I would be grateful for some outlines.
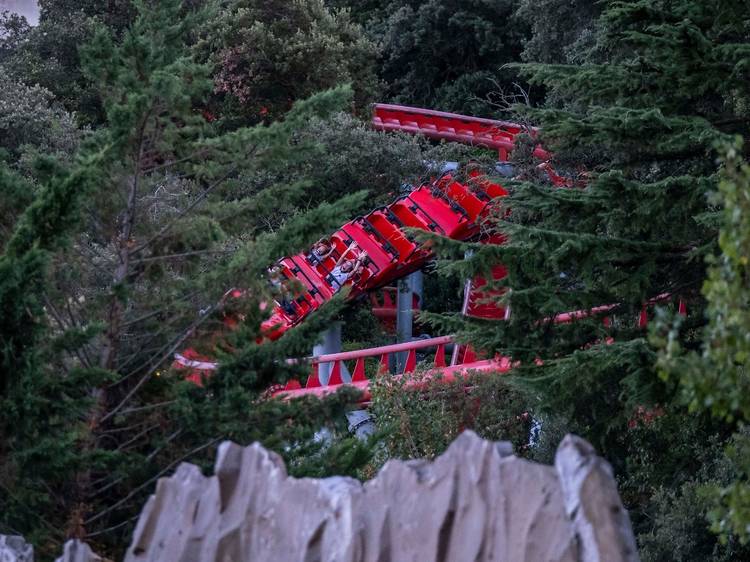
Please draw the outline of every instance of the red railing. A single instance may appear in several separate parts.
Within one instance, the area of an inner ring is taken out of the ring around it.
[[[349,299],[382,286],[422,267],[430,255],[429,250],[415,243],[403,227],[411,227],[442,234],[458,240],[473,239],[479,232],[478,222],[488,212],[491,200],[507,194],[502,186],[471,175],[464,185],[448,177],[419,187],[388,205],[349,222],[328,238],[339,253],[354,243],[368,254],[359,278],[346,281],[351,287]],[[373,126],[381,130],[398,130],[498,149],[500,161],[506,161],[515,145],[516,136],[524,130],[535,138],[538,130],[512,123],[402,106],[379,104],[374,107]],[[444,343],[436,344],[432,339],[343,354],[334,354],[311,360],[313,371],[304,388],[297,381],[290,381],[285,388],[284,393],[325,393],[342,385],[341,371],[342,361],[356,360],[351,385],[367,385],[364,366],[366,357],[380,356],[407,352],[404,374],[413,371],[416,360],[416,349],[438,345],[434,369],[466,369],[469,364],[481,369],[491,367],[497,370],[497,360],[474,361],[472,353],[464,353],[462,365],[445,366]],[[332,296],[338,290],[330,276],[332,263],[316,263],[305,252],[278,260],[281,276],[298,280],[303,288],[300,293],[287,298],[287,308],[277,304],[271,317],[263,325],[264,335],[270,339],[277,339]],[[197,382],[217,369],[217,363],[191,349],[175,356],[174,368],[191,370],[186,378]],[[477,280],[474,295],[469,291],[469,304],[474,303],[474,313],[482,307],[480,317],[503,318],[509,313],[501,307],[481,304],[483,283]],[[534,155],[545,161],[542,165],[557,186],[573,186],[572,181],[555,174],[549,162],[550,154],[537,144]],[[587,311],[565,313],[554,318],[554,323],[565,323],[591,314],[610,311],[614,304]],[[325,388],[320,386],[319,364],[332,362],[331,379]],[[506,275],[499,265],[492,278],[496,280]],[[638,324],[644,326],[647,320],[645,307]],[[387,312],[388,300],[384,300],[383,315]],[[503,243],[499,240],[487,243]]]
[[[276,391],[273,395],[288,399],[311,395],[318,397],[335,392],[345,385],[358,389],[364,393],[360,401],[366,402],[370,400],[370,382],[365,373],[367,358],[377,358],[377,372],[381,374],[388,373],[392,354],[407,353],[402,369],[394,376],[399,377],[414,373],[417,365],[417,350],[435,347],[436,351],[431,365],[418,380],[407,382],[406,386],[411,387],[420,385],[440,374],[441,381],[450,382],[460,375],[472,371],[507,372],[510,368],[510,360],[506,358],[486,360],[450,366],[446,364],[445,350],[446,346],[453,343],[453,335],[432,338],[353,351],[330,354],[309,358],[311,370],[304,388],[297,380],[290,380],[285,387]],[[350,382],[344,382],[342,376],[342,366],[348,361],[355,361]],[[325,385],[320,384],[320,364],[331,364],[329,379]]]
[[[279,388],[270,394],[285,399],[292,399],[310,395],[320,397],[337,391],[344,386],[349,386],[362,391],[361,402],[369,402],[371,398],[370,381],[365,374],[367,358],[377,358],[378,362],[377,374],[390,373],[390,356],[395,353],[407,353],[403,367],[394,377],[401,377],[415,372],[417,361],[417,350],[435,347],[436,351],[431,366],[419,377],[405,383],[406,388],[418,388],[439,376],[441,382],[450,383],[458,376],[471,372],[490,373],[506,373],[514,366],[509,357],[497,357],[492,359],[476,360],[473,353],[459,356],[472,358],[462,363],[446,365],[445,346],[454,343],[454,336],[442,336],[433,338],[360,350],[323,355],[306,359],[312,368],[304,387],[296,380],[290,380],[283,388]],[[605,315],[619,306],[612,304],[592,308],[558,314],[550,318],[554,324],[563,324],[599,315]],[[636,324],[641,328],[645,328],[648,322],[647,307],[675,297],[665,292],[645,302]],[[355,361],[350,382],[344,382],[342,376],[343,367],[346,361]],[[320,383],[320,364],[332,364],[326,385]],[[678,311],[682,316],[687,314],[686,305],[682,299],[678,299]],[[606,315],[602,320],[607,324],[609,319]]]

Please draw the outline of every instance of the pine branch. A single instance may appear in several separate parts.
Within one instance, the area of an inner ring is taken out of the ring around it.
[[[56,308],[47,295],[45,295],[45,306],[50,313],[57,324],[61,331],[66,332],[71,326],[65,322]],[[90,368],[91,364],[81,349],[75,349],[72,353],[85,367]],[[68,351],[69,355],[72,352]]]
[[[195,251],[163,255],[151,256],[131,261],[134,265],[153,261],[164,260],[170,260],[203,255],[224,255],[232,253],[230,250],[197,250]]]
[[[174,404],[177,400],[169,400],[152,404],[148,404],[144,406],[137,407],[126,409],[119,413],[122,417],[131,413],[140,412],[160,408]]]
[[[151,361],[146,373],[134,386],[127,394],[120,403],[101,418],[100,422],[103,423],[113,416],[132,399],[141,387],[152,375],[152,369],[156,367],[166,359],[172,356],[185,342],[190,337],[196,328],[200,326],[210,314],[216,310],[219,304],[211,306],[205,314],[191,325],[185,332],[173,341],[164,354],[163,354],[156,360]]]
[[[121,528],[135,521],[139,518],[140,514],[137,514],[121,522],[114,525],[97,531],[92,533],[87,533],[86,538],[90,539],[97,536],[104,535]]]
[[[220,185],[235,172],[238,166],[232,165],[227,172],[204,189],[194,201],[179,213],[167,224],[163,227],[155,234],[147,240],[134,248],[131,252],[131,256],[135,255],[139,253],[150,246],[155,242],[160,239],[176,225],[183,218],[193,211],[197,206],[203,202],[214,189]]]
[[[220,441],[220,438],[213,438],[207,442],[193,449],[170,463],[163,469],[153,476],[132,490],[126,496],[94,515],[85,520],[83,524],[87,525],[100,519],[118,508],[137,495],[140,491],[149,486],[160,477],[170,471],[175,466],[196,454]]]

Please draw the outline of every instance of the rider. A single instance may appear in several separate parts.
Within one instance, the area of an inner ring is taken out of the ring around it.
[[[330,240],[326,238],[321,238],[313,247],[310,256],[311,261],[314,263],[320,263],[328,257],[333,253],[333,246]]]
[[[294,315],[296,312],[293,302],[289,299],[290,295],[289,289],[283,281],[281,269],[277,264],[268,269],[270,283],[278,292],[277,300],[283,310],[289,315]]]
[[[340,290],[348,279],[353,275],[360,273],[368,256],[365,251],[356,251],[359,249],[356,243],[352,242],[336,263],[330,275],[332,285],[335,291]],[[345,256],[350,252],[356,252],[355,257],[349,258]]]

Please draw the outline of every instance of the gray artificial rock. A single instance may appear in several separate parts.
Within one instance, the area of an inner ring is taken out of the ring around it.
[[[516,562],[637,561],[637,554],[630,524],[618,496],[610,468],[585,441],[568,435],[559,448],[554,467],[536,464],[514,456],[509,444],[484,441],[471,432],[464,432],[436,461],[389,461],[374,479],[364,484],[350,478],[302,479],[290,478],[280,457],[256,444],[244,448],[226,441],[219,447],[214,476],[206,477],[193,465],[181,464],[173,476],[161,479],[139,518],[125,562],[477,562]]]
[[[87,544],[78,540],[70,540],[65,543],[63,551],[63,556],[57,558],[55,562],[105,562],[104,559],[95,554]]]
[[[594,448],[586,441],[574,435],[567,435],[559,445],[555,458],[555,466],[562,485],[566,511],[580,540],[581,554],[580,558],[582,562],[637,562],[638,558],[637,548],[628,514],[619,497],[611,467],[606,461],[596,455]]]
[[[16,535],[0,535],[0,562],[33,562],[34,557],[33,546],[25,541],[23,537]]]

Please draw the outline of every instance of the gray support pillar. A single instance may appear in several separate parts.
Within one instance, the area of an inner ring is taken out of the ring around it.
[[[323,355],[341,352],[342,348],[341,326],[341,322],[334,322],[323,334],[322,342],[314,347],[312,354],[315,357]],[[319,376],[321,384],[327,385],[333,364],[329,363],[327,364],[321,364],[319,368]],[[342,380],[345,382],[351,382],[351,377],[346,365],[342,362],[341,369]]]
[[[423,275],[422,271],[417,271],[398,281],[397,300],[397,343],[413,341],[413,305],[414,295],[418,296],[420,304],[422,303],[423,285]],[[407,358],[408,352],[403,352],[398,354],[397,363],[397,368],[399,372],[403,369]]]
[[[418,298],[421,308],[423,305],[423,272],[420,270],[415,272],[408,276],[409,283],[412,289],[412,291]]]
[[[418,293],[421,301],[422,289],[422,273],[419,271],[399,280],[397,284],[397,310],[396,323],[397,341],[398,343],[411,341],[413,333],[413,316],[412,307],[414,290],[416,285],[418,289]],[[396,363],[397,372],[401,372],[406,362],[408,352],[396,354]],[[400,190],[402,194],[411,191],[413,187],[403,183]]]
[[[412,305],[413,297],[412,285],[409,281],[409,277],[399,279],[397,287],[397,342],[399,343],[411,341],[412,337],[413,319]],[[397,372],[402,372],[406,362],[407,352],[402,352],[397,354]]]
[[[470,299],[473,287],[472,279],[470,278],[465,280],[464,289],[464,298],[462,306],[461,314],[465,316],[467,315],[470,302]],[[458,362],[460,345],[454,345],[450,365],[456,365]],[[473,250],[465,250],[465,258],[470,258],[473,254]]]
[[[464,295],[461,313],[462,315],[466,316],[469,308],[471,294],[473,288],[473,284],[471,279],[467,279],[464,284]],[[453,366],[458,363],[460,344],[454,344],[450,362],[450,365]]]

